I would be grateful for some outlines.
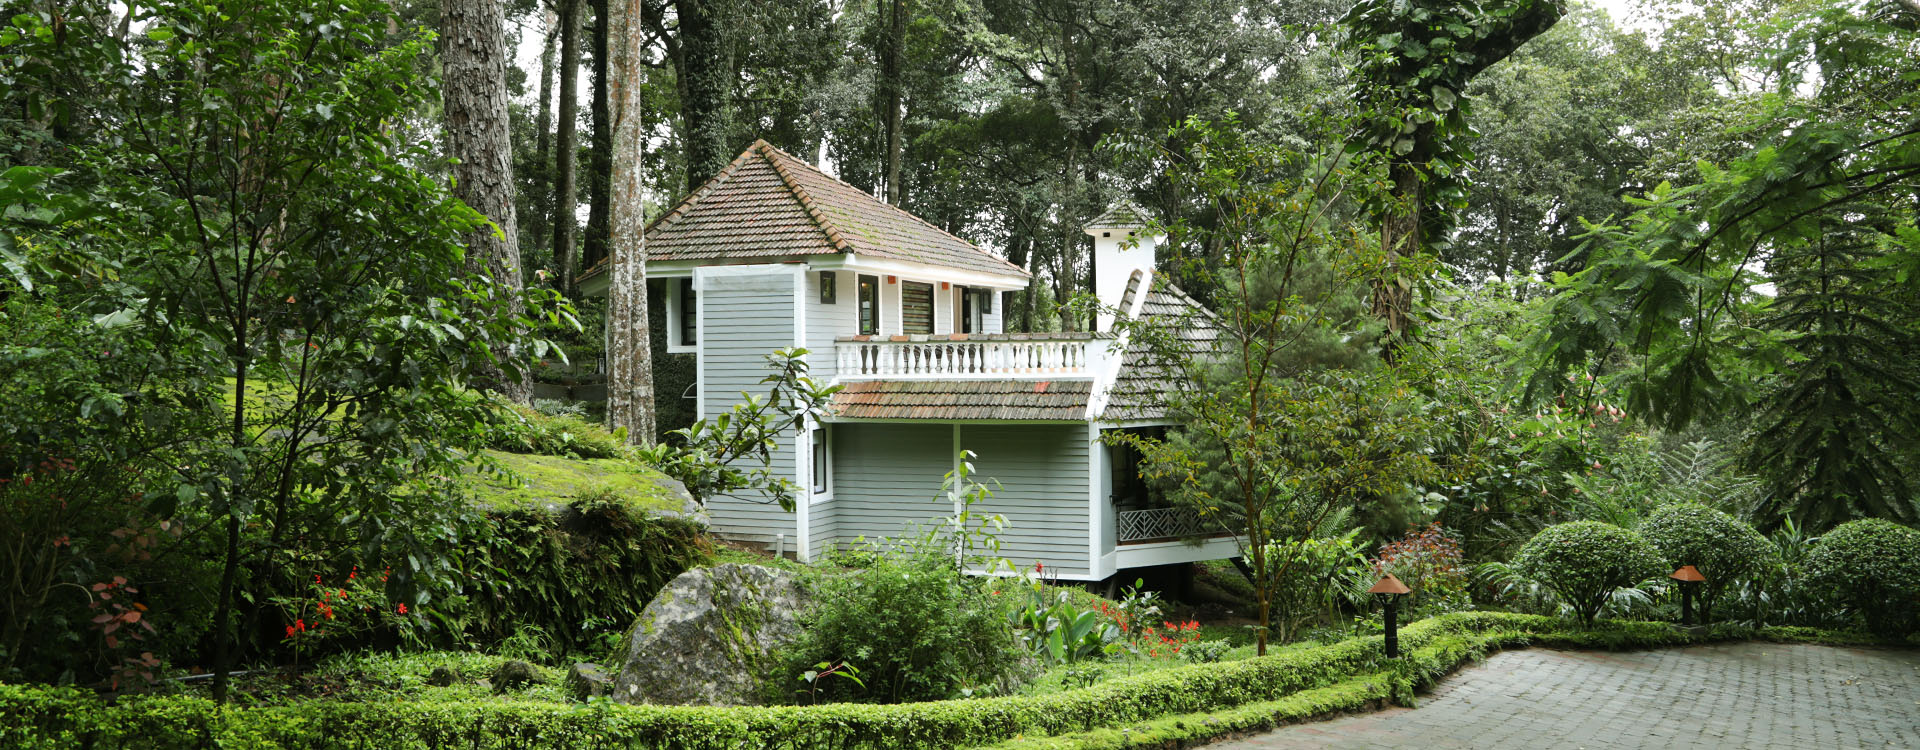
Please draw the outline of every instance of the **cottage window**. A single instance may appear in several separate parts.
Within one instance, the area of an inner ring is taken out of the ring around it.
[[[678,306],[680,339],[679,343],[684,346],[695,346],[698,340],[697,302],[691,277],[679,280],[679,302]]]
[[[812,494],[817,496],[828,494],[831,490],[831,482],[830,469],[831,465],[830,446],[827,427],[816,427],[811,431],[812,449]]]
[[[932,283],[905,282],[901,283],[902,304],[902,333],[913,334],[931,334],[933,330],[933,287]]]
[[[958,291],[960,300],[959,321],[959,332],[969,334],[979,332],[975,322],[976,315],[973,290],[961,286]]]
[[[858,276],[857,287],[859,314],[859,335],[878,335],[881,325],[880,292],[879,280],[877,276]]]

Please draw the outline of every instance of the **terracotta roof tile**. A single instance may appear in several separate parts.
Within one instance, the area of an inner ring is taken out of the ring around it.
[[[649,261],[777,259],[844,253],[973,271],[1027,277],[1026,271],[897,207],[885,203],[762,141],[757,141],[719,173],[647,227],[645,238]],[[605,260],[581,275],[584,280],[605,271]]]
[[[1140,336],[1131,339],[1101,415],[1103,419],[1118,421],[1157,420],[1168,418],[1167,395],[1183,387],[1172,363],[1163,359],[1174,352],[1157,352]],[[1138,316],[1150,326],[1162,327],[1179,341],[1178,352],[1190,356],[1210,351],[1220,332],[1218,318],[1210,311],[1157,273],[1152,275]],[[1134,274],[1123,297],[1130,302],[1145,280],[1142,274]]]
[[[837,417],[857,419],[1003,420],[1081,420],[1086,418],[1086,409],[1092,382],[1085,380],[887,380],[847,382],[834,396],[830,408]]]

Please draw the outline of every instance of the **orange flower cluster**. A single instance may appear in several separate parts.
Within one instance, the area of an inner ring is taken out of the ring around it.
[[[1148,627],[1144,629],[1142,634],[1149,647],[1147,652],[1150,657],[1157,658],[1164,656],[1170,658],[1177,655],[1183,647],[1200,639],[1199,622],[1192,620],[1181,623],[1163,622],[1160,628]]]

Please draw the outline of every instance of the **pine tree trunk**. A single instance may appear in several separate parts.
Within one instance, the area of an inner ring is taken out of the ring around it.
[[[682,109],[687,153],[687,191],[694,190],[726,166],[734,155],[727,142],[731,121],[730,100],[732,71],[722,31],[713,14],[712,0],[674,0],[678,15],[681,58],[679,64],[683,95]]]
[[[577,84],[580,61],[579,38],[580,22],[580,0],[559,0],[560,55],[559,94],[557,105],[557,131],[555,141],[555,188],[552,218],[553,226],[553,250],[562,275],[562,289],[573,296],[579,270],[587,266],[577,263],[575,248],[577,190],[575,178],[578,91]]]
[[[882,70],[882,82],[885,113],[886,148],[885,161],[885,183],[886,201],[891,205],[900,206],[902,192],[900,182],[901,164],[903,157],[903,97],[902,93],[903,53],[905,30],[905,0],[891,0],[889,29],[883,39]]]
[[[583,248],[584,263],[589,266],[607,257],[610,228],[610,185],[612,169],[612,144],[614,136],[611,122],[608,79],[609,27],[607,23],[609,0],[593,0],[594,17],[593,50],[593,87],[590,114],[593,124],[588,172],[589,215]]]
[[[648,446],[655,441],[656,417],[645,267],[642,154],[646,136],[640,82],[644,71],[645,35],[640,17],[642,0],[605,0],[611,8],[605,24],[609,27],[611,124],[613,172],[609,253],[611,277],[610,302],[607,314],[609,331],[608,425],[616,430],[625,429],[628,443]]]
[[[444,113],[448,154],[452,159],[453,195],[497,224],[478,229],[467,237],[469,267],[492,278],[500,294],[511,298],[517,313],[521,282],[508,121],[508,99],[505,75],[508,54],[503,0],[442,0],[441,52],[444,82]],[[531,386],[525,374],[512,374],[494,365],[479,375],[487,386],[519,404],[528,402]],[[503,360],[513,355],[513,344],[505,343],[497,353]]]

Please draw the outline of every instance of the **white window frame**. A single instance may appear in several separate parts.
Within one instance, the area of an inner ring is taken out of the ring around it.
[[[664,279],[667,294],[665,308],[667,319],[666,331],[667,335],[666,351],[670,353],[697,353],[699,343],[687,343],[683,341],[683,318],[689,301],[683,298],[683,290],[690,277],[669,277]],[[697,305],[698,292],[694,291],[695,301]],[[701,325],[703,321],[696,320],[696,326]]]
[[[831,425],[816,422],[808,433],[810,461],[808,494],[811,502],[823,502],[831,499],[833,495],[833,465]]]

